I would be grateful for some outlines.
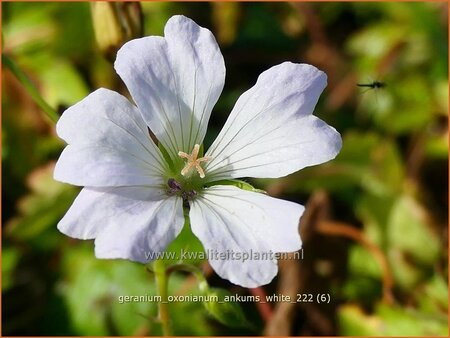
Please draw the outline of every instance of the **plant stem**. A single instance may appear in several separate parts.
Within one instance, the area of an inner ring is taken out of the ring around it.
[[[57,113],[42,97],[30,79],[18,66],[14,61],[4,54],[2,54],[2,64],[10,70],[18,80],[24,87],[30,95],[36,104],[43,110],[46,115],[51,121],[55,123],[59,120],[59,116]]]
[[[164,261],[160,260],[156,260],[153,264],[154,271],[156,284],[157,288],[157,295],[161,296],[161,300],[158,304],[158,316],[162,326],[164,336],[173,336],[170,324],[170,320],[168,308],[168,276],[165,265]]]

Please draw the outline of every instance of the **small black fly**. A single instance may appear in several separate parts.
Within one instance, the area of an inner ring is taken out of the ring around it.
[[[375,97],[377,105],[378,105],[378,94],[382,92],[380,90],[388,86],[387,85],[385,82],[381,82],[381,81],[376,80],[371,82],[365,83],[357,83],[357,86],[360,87],[367,88],[360,93],[363,94],[369,91],[374,90]]]
[[[385,88],[387,86],[386,83],[378,81],[374,81],[371,83],[366,83],[362,84],[358,83],[357,86],[362,87],[366,87],[372,89],[378,89]]]

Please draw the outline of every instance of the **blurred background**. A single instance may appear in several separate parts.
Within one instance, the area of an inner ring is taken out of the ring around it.
[[[238,287],[216,276],[205,261],[192,261],[202,269],[211,285],[239,295],[304,294],[330,294],[330,303],[239,303],[248,325],[213,318],[199,302],[170,303],[169,308],[174,332],[178,335],[439,335],[448,336],[448,32],[447,3],[232,3],[96,3],[2,3],[2,325],[3,335],[161,335],[160,325],[155,321],[156,307],[152,302],[119,304],[118,295],[155,295],[153,278],[142,265],[126,261],[95,260],[93,242],[74,240],[59,233],[56,226],[80,189],[52,180],[53,166],[65,144],[56,137],[54,124],[32,97],[32,88],[20,75],[26,74],[43,98],[59,114],[100,86],[128,94],[112,67],[116,51],[126,40],[142,35],[162,35],[165,22],[174,14],[185,14],[215,34],[224,56],[227,72],[224,91],[212,114],[206,146],[215,138],[240,94],[252,86],[262,71],[286,60],[313,64],[328,73],[328,85],[315,110],[315,114],[340,131],[343,137],[343,149],[335,160],[276,180],[254,180],[249,182],[275,196],[307,205],[300,227],[304,243],[304,260],[280,260],[280,273],[270,285],[251,290]],[[199,294],[193,276],[179,273],[170,277],[170,295]],[[199,243],[186,230],[171,248],[199,248]],[[385,86],[360,87],[356,84],[372,84],[377,81]]]

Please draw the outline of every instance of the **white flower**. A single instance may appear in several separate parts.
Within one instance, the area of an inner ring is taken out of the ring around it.
[[[223,58],[211,32],[184,16],[173,16],[165,26],[165,38],[152,36],[130,41],[119,50],[114,67],[127,86],[136,106],[120,95],[107,89],[99,89],[65,112],[57,124],[57,134],[68,143],[57,163],[54,174],[56,180],[84,187],[65,216],[58,224],[58,229],[66,235],[81,239],[95,239],[95,253],[98,258],[121,258],[145,263],[152,253],[162,252],[180,232],[184,223],[183,204],[189,204],[189,214],[192,232],[201,240],[205,249],[217,252],[292,252],[302,248],[297,224],[305,208],[301,205],[228,185],[214,185],[215,181],[244,177],[282,177],[305,167],[325,162],[335,157],[341,148],[341,138],[336,130],[311,114],[326,83],[326,75],[313,66],[286,62],[271,68],[260,75],[255,85],[239,98],[222,130],[203,158],[199,153],[211,112],[224,86],[225,70]],[[277,273],[277,260],[251,260],[215,259],[209,262],[220,276],[246,288],[269,283]],[[160,143],[159,147],[149,138],[149,127]]]

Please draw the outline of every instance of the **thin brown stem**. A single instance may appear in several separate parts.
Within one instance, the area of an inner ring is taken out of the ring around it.
[[[334,236],[343,236],[355,240],[372,253],[381,268],[383,277],[382,281],[383,283],[383,301],[389,304],[393,303],[392,287],[393,289],[393,277],[387,260],[384,254],[380,248],[366,238],[360,230],[350,225],[341,222],[325,221],[321,221],[317,226],[316,230],[322,234]]]

